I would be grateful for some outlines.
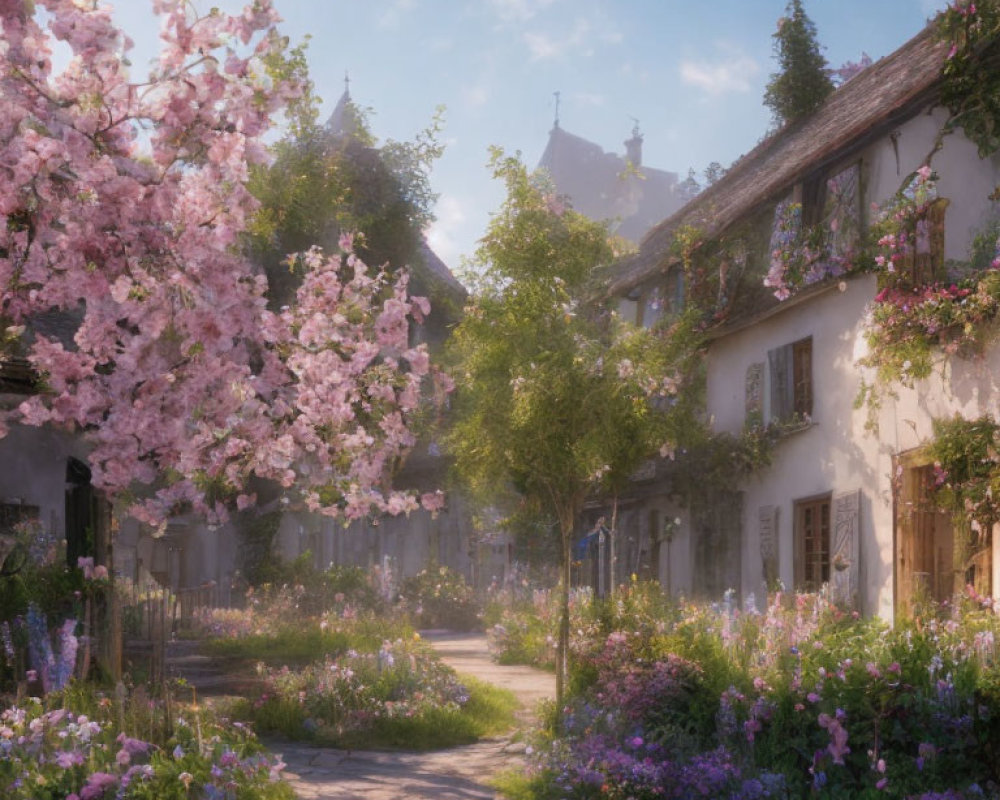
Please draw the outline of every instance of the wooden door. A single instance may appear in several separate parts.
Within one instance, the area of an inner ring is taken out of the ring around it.
[[[909,617],[914,611],[914,605],[924,601],[944,602],[951,599],[955,592],[961,588],[961,577],[955,570],[955,539],[951,516],[933,503],[934,472],[931,464],[918,465],[902,463],[896,501],[895,569],[896,583],[896,614]]]

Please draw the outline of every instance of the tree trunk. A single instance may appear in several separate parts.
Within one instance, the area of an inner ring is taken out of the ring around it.
[[[569,614],[569,594],[571,571],[571,545],[572,523],[567,525],[566,520],[561,520],[561,571],[559,604],[560,612],[556,660],[556,695],[557,719],[561,729],[562,710],[565,698],[568,675],[569,636],[570,627]]]
[[[617,551],[616,547],[617,531],[618,499],[618,495],[614,494],[609,536],[609,584],[608,599],[613,603],[616,591],[617,575]]]

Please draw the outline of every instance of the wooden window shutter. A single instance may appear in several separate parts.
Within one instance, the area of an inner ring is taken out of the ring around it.
[[[945,213],[950,201],[945,198],[938,198],[930,204],[924,218],[918,221],[914,229],[907,232],[912,244],[909,251],[896,267],[904,285],[909,288],[916,288],[944,280]]]
[[[768,352],[770,380],[770,402],[769,421],[789,419],[794,410],[794,404],[793,345],[789,344],[775,349]]]
[[[775,505],[766,505],[758,508],[759,542],[764,580],[769,589],[773,586],[779,577],[778,522],[779,507]]]
[[[831,543],[831,590],[832,598],[838,605],[858,607],[860,587],[860,525],[861,489],[833,496]]]
[[[946,210],[950,202],[947,198],[938,198],[931,206],[928,213],[928,220],[930,227],[930,255],[931,267],[935,280],[945,280],[945,218]]]

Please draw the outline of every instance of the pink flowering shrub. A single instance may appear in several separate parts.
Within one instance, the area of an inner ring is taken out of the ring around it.
[[[871,322],[865,333],[869,352],[859,363],[875,369],[877,380],[883,383],[897,383],[912,387],[915,381],[929,376],[939,353],[971,355],[979,351],[992,334],[991,325],[1000,309],[1000,272],[992,271],[948,285],[930,284],[914,289],[884,288],[876,297],[871,309]]]

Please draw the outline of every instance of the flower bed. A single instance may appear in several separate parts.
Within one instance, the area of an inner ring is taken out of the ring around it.
[[[384,642],[377,652],[349,651],[336,657],[329,657],[298,670],[261,668],[265,683],[263,694],[234,711],[249,718],[260,732],[278,732],[296,739],[307,739],[333,746],[401,746],[424,749],[474,741],[482,735],[502,731],[512,723],[513,697],[477,683],[468,687],[425,646],[416,639],[405,641]]]
[[[539,741],[533,774],[519,781],[520,796],[582,798],[724,797],[728,798],[887,797],[1000,797],[1000,667],[997,648],[1000,620],[987,601],[972,597],[934,617],[892,628],[839,611],[819,596],[777,596],[763,613],[738,611],[730,604],[685,607],[654,626],[618,627],[613,609],[605,627],[576,642],[575,691],[566,708],[559,736],[551,730]]]
[[[46,704],[35,697],[0,712],[0,795],[11,800],[105,800],[186,800],[194,797],[216,800],[251,798],[258,800],[291,800],[294,796],[289,786],[280,781],[280,771],[284,765],[267,755],[247,727],[210,718],[204,711],[184,710],[171,722],[173,731],[165,736],[163,726],[154,724],[149,710],[158,706],[144,701],[138,717],[108,698],[79,689],[49,698]],[[87,713],[76,709],[83,698]],[[132,725],[127,733],[123,721],[127,718]],[[157,712],[167,713],[162,705]]]

